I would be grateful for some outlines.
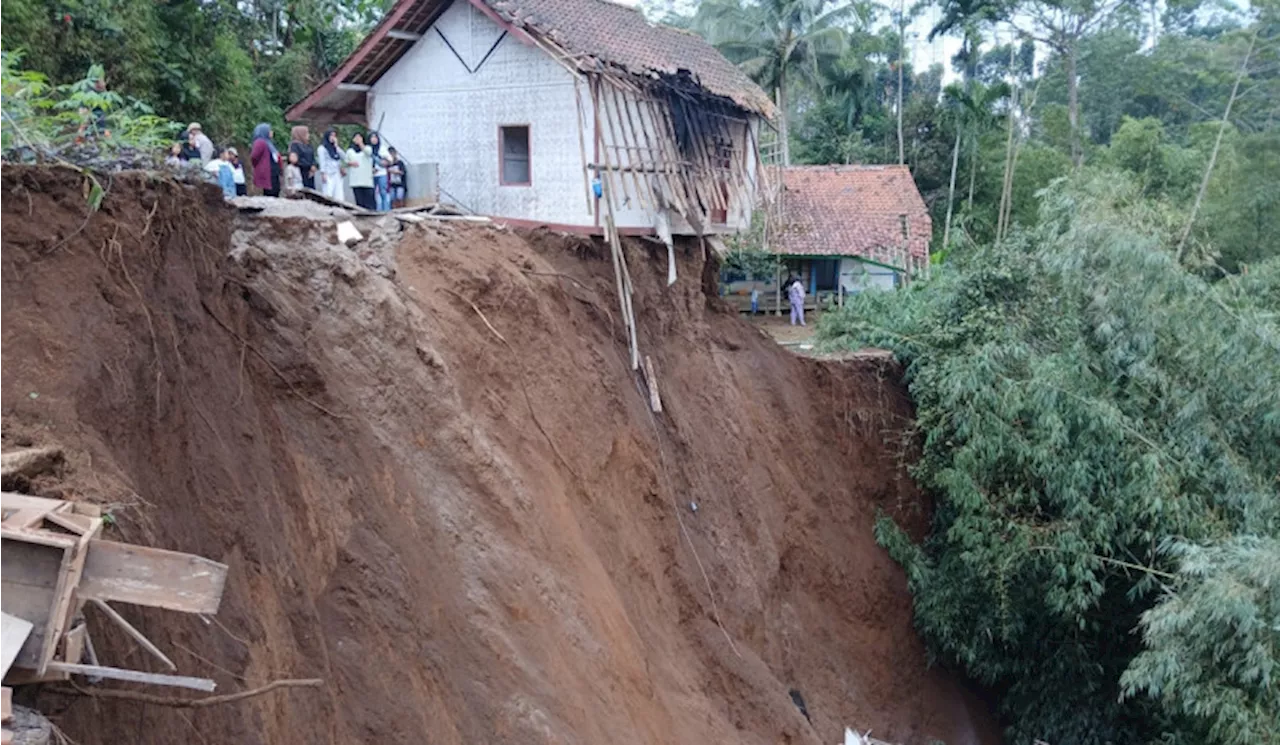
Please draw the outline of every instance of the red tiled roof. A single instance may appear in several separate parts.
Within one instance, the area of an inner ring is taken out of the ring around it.
[[[687,73],[693,82],[710,94],[727,98],[743,109],[771,118],[775,110],[771,99],[752,80],[699,35],[647,21],[638,9],[603,0],[466,0],[522,38],[545,40],[568,53],[566,63],[584,70],[614,69],[650,79]],[[287,120],[360,120],[364,114],[364,93],[352,88],[369,86],[378,80],[415,42],[405,35],[425,33],[453,0],[397,0],[377,27],[329,79],[321,83],[287,111]]]
[[[776,250],[793,255],[856,256],[905,269],[903,224],[905,218],[907,235],[904,246],[916,258],[926,257],[932,229],[931,218],[908,169],[897,165],[796,166],[783,169],[783,225],[775,236]]]
[[[630,7],[606,0],[488,0],[488,5],[513,25],[535,31],[572,54],[582,54],[640,76],[674,75],[687,70],[699,85],[710,93],[728,98],[747,110],[768,116],[773,112],[773,102],[748,76],[699,35],[664,25],[649,22],[637,7]]]

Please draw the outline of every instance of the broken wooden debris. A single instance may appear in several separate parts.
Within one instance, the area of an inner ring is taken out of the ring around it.
[[[211,690],[212,682],[200,679],[123,670],[98,664],[89,632],[81,617],[85,602],[92,602],[116,625],[173,671],[177,668],[165,654],[106,603],[116,601],[193,613],[215,613],[221,602],[227,566],[195,555],[98,539],[103,524],[100,509],[93,505],[5,492],[0,495],[0,580],[4,627],[4,681],[13,684],[66,679],[72,673],[88,675],[90,680],[107,678]],[[85,656],[94,664],[80,665]]]
[[[103,540],[90,541],[84,577],[79,590],[80,598],[115,601],[190,613],[216,613],[220,604],[228,566],[196,555]]]
[[[92,675],[103,678],[131,682],[180,687],[209,692],[215,691],[216,683],[211,679],[153,673],[110,667],[61,662],[50,662],[49,669],[54,671],[87,676]]]
[[[93,698],[122,700],[178,708],[203,708],[235,702],[263,695],[276,690],[288,688],[320,688],[324,686],[324,679],[279,679],[259,687],[234,693],[195,698],[159,696],[142,692],[109,688],[105,689],[88,690],[77,687],[68,688],[54,687],[54,692],[64,695],[79,695]]]
[[[0,617],[3,621],[0,625],[0,654],[3,670],[0,675],[6,674],[16,658],[19,651],[33,630],[33,624],[25,619],[14,616],[4,612]]]
[[[662,405],[658,385],[657,377],[655,373],[651,356],[645,354],[644,361],[644,372],[649,394],[651,410],[655,413],[662,413]]]
[[[316,190],[304,187],[297,192],[302,198],[328,206],[341,208],[362,216],[374,215],[378,213],[366,209],[358,205],[342,200],[332,198]]]
[[[141,646],[159,660],[171,671],[176,671],[177,667],[171,660],[148,639],[114,609],[104,601],[95,598],[90,601],[119,627],[123,630]],[[68,648],[70,648],[70,635],[68,635]],[[68,659],[73,659],[72,655],[68,651]],[[74,659],[79,659],[79,655],[75,655]]]

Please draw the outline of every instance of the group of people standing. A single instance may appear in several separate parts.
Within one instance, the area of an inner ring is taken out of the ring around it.
[[[216,149],[211,139],[203,133],[200,123],[191,123],[186,130],[186,142],[174,142],[165,160],[165,165],[177,169],[187,168],[198,169],[207,175],[208,179],[222,188],[225,198],[230,199],[238,195],[245,195],[247,190],[244,170],[235,148]]]
[[[367,210],[386,211],[403,203],[407,192],[407,168],[394,147],[389,147],[383,153],[381,139],[377,132],[369,132],[367,140],[362,133],[353,134],[348,149],[342,151],[336,131],[331,129],[324,131],[313,172],[319,175],[320,191],[326,196],[339,200],[343,198],[344,184],[350,186],[356,203]]]
[[[348,148],[342,150],[336,130],[326,130],[318,148],[311,146],[308,126],[296,126],[291,129],[289,146],[283,159],[275,144],[272,127],[266,122],[254,128],[249,158],[252,183],[267,196],[293,196],[303,188],[317,189],[330,199],[345,200],[345,186],[350,185],[357,205],[369,210],[386,211],[402,204],[407,194],[407,167],[393,146],[383,152],[381,140],[377,132],[353,134]],[[221,185],[227,198],[247,194],[246,172],[235,147],[218,151],[197,122],[186,129],[187,141],[174,143],[164,163],[175,168],[198,166],[209,175],[210,180]]]

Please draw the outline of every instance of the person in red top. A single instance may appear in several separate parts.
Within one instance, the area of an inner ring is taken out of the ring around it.
[[[250,155],[253,173],[253,183],[262,190],[264,195],[274,197],[279,195],[281,179],[281,167],[279,154],[272,140],[273,132],[269,124],[263,122],[255,127],[253,135],[254,138]]]

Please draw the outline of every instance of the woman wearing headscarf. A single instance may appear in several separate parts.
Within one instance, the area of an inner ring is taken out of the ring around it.
[[[328,129],[323,133],[321,146],[317,152],[318,168],[320,183],[320,190],[327,198],[341,201],[345,199],[343,179],[345,168],[343,154],[339,147],[336,131],[332,129]]]
[[[301,173],[303,187],[315,190],[315,175],[317,170],[314,149],[309,143],[309,129],[305,126],[294,126],[291,131],[291,142],[289,148],[289,152],[297,154],[297,164]]]
[[[363,137],[360,133],[356,133],[351,139],[351,147],[347,150],[346,155],[349,182],[356,202],[362,208],[373,211],[377,209],[374,193],[373,166],[372,161],[373,153],[372,148],[366,144]]]
[[[274,197],[279,195],[281,166],[278,151],[272,140],[273,132],[269,123],[260,123],[254,130],[250,158],[252,166],[254,184],[263,191],[264,195]]]
[[[390,197],[388,179],[388,174],[384,159],[384,155],[381,151],[381,142],[380,135],[375,131],[370,131],[368,138],[368,143],[372,152],[372,163],[376,209],[380,211],[390,211]]]

